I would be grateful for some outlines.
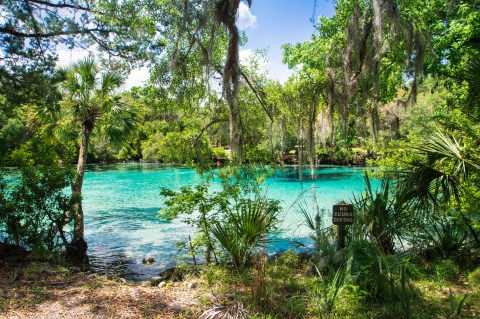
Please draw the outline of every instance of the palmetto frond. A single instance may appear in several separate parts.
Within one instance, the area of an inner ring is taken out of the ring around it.
[[[64,79],[59,88],[63,96],[63,101],[59,107],[43,114],[50,131],[60,133],[60,129],[68,124],[64,119],[71,123],[76,123],[86,127],[91,132],[95,127],[96,134],[103,139],[118,145],[126,140],[134,130],[139,116],[122,98],[116,91],[124,84],[124,79],[120,73],[113,71],[101,72],[93,58],[87,58],[72,64],[68,67],[58,71],[64,75]]]
[[[263,200],[261,198],[254,200],[247,199],[242,201],[233,209],[229,212],[227,220],[214,222],[211,228],[212,233],[229,255],[238,271],[244,266],[253,250],[262,245],[261,240],[266,241],[266,235],[274,228],[279,210],[278,202],[270,200]]]
[[[466,80],[469,84],[469,101],[468,105],[469,111],[473,111],[475,113],[474,116],[478,119],[480,115],[480,57],[476,56],[469,61],[467,65],[463,74],[463,80]]]
[[[225,304],[217,305],[210,309],[202,313],[202,315],[198,318],[203,319],[242,319],[247,317],[245,309],[241,302],[238,301],[230,305]]]
[[[100,94],[104,96],[107,96],[112,94],[116,89],[121,87],[124,83],[124,79],[123,76],[118,72],[110,71],[104,74],[101,78],[100,89]]]
[[[448,200],[452,196],[458,198],[460,183],[461,179],[468,176],[471,172],[480,170],[478,165],[468,158],[459,142],[453,137],[448,137],[439,131],[429,140],[427,144],[416,149],[426,157],[426,161],[419,161],[412,163],[412,168],[404,173],[401,179],[402,197],[409,199],[418,199],[421,201],[429,200],[434,202],[440,199]]]
[[[425,154],[428,160],[429,164],[444,164],[445,161],[450,161],[454,168],[450,175],[459,177],[460,174],[467,175],[471,169],[478,170],[480,167],[476,164],[468,159],[466,155],[464,154],[463,149],[459,142],[453,137],[448,137],[439,131],[437,131],[427,144],[417,149],[422,153]]]

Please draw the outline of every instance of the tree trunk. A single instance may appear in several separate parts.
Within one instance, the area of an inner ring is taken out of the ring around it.
[[[239,86],[239,76],[240,72],[239,65],[239,34],[236,25],[236,17],[239,5],[239,0],[230,0],[228,3],[227,15],[224,20],[229,34],[229,41],[228,52],[223,75],[225,94],[230,111],[230,144],[233,160],[239,163],[243,161],[243,141],[241,119],[238,96]]]
[[[303,178],[303,168],[304,154],[303,150],[304,144],[304,133],[302,120],[299,120],[298,133],[298,157],[299,175],[299,179],[302,180]]]
[[[286,117],[285,113],[282,113],[282,117],[280,125],[280,143],[281,153],[282,163],[284,160],[286,148]]]
[[[377,143],[378,123],[378,109],[380,90],[380,82],[379,84],[380,78],[379,80],[380,74],[380,62],[376,61],[374,65],[374,80],[373,97],[371,115],[371,135],[374,147]]]
[[[269,135],[270,149],[273,163],[277,162],[276,161],[275,151],[274,140],[274,122],[273,119],[270,123],[269,131]]]
[[[74,221],[74,234],[72,243],[67,248],[67,258],[76,263],[85,265],[88,264],[87,248],[88,248],[87,244],[84,239],[84,217],[82,205],[82,189],[86,164],[89,141],[91,130],[84,125],[83,125],[82,130],[81,141],[78,160],[77,163],[77,169],[75,181],[72,187],[72,195],[77,201],[73,208],[72,217]]]
[[[309,156],[311,175],[312,179],[315,175],[316,158],[315,145],[315,125],[317,112],[316,99],[312,97],[311,106],[311,112],[308,125],[309,155]]]
[[[328,95],[327,100],[329,111],[329,124],[331,128],[330,138],[330,142],[332,146],[335,138],[334,111],[335,113],[334,106],[334,93],[335,88],[334,83],[332,78],[330,81],[331,83],[328,91]]]

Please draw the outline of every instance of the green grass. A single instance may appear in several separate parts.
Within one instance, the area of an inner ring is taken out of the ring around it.
[[[459,267],[452,261],[425,262],[420,257],[405,264],[404,272],[408,283],[408,312],[401,296],[401,271],[392,274],[397,288],[393,291],[396,297],[392,299],[379,299],[373,294],[336,276],[335,269],[328,270],[320,275],[312,271],[308,261],[301,261],[295,253],[287,252],[267,262],[265,270],[265,291],[260,304],[253,304],[252,291],[255,287],[251,282],[256,279],[254,269],[247,269],[239,275],[229,267],[211,265],[200,271],[199,280],[216,292],[217,300],[240,300],[245,305],[249,318],[267,319],[272,318],[382,318],[450,318],[452,311],[461,306],[461,318],[477,318],[480,313],[480,305],[479,288],[467,282],[458,281],[462,276],[459,272]],[[471,282],[476,282],[480,270],[470,272]],[[207,309],[212,305],[206,295],[202,303]],[[322,305],[327,301],[324,296],[330,296],[327,312]],[[461,303],[467,293],[469,297]]]

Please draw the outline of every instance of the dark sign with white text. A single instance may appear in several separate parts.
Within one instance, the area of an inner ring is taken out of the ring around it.
[[[333,205],[332,223],[335,225],[348,225],[353,223],[353,205]]]

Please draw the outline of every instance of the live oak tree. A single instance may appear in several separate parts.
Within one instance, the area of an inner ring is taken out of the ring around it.
[[[0,63],[0,76],[16,82],[26,81],[30,78],[29,73],[40,70],[47,74],[53,74],[55,70],[55,62],[58,58],[57,52],[58,48],[71,48],[76,47],[86,50],[106,52],[110,56],[117,56],[132,63],[144,58],[153,52],[158,53],[162,47],[161,41],[157,41],[152,25],[145,15],[147,11],[144,2],[133,1],[129,0],[120,2],[115,1],[75,0],[33,0],[15,1],[7,0],[0,2],[0,49],[2,56]]]
[[[209,88],[212,82],[221,81],[222,87],[221,94],[227,103],[229,111],[230,147],[234,161],[242,162],[243,156],[243,134],[240,103],[238,98],[242,75],[239,58],[239,47],[242,41],[241,35],[237,27],[236,22],[240,0],[210,0],[206,1],[191,0],[187,1],[172,1],[166,5],[167,11],[170,13],[164,22],[164,29],[160,32],[170,35],[166,41],[166,51],[171,53],[167,56],[170,62],[170,71],[165,63],[159,64],[154,74],[174,74],[169,80],[176,79],[175,74],[180,74],[187,78],[195,77],[203,82],[204,87]],[[250,0],[246,3],[251,4]]]

